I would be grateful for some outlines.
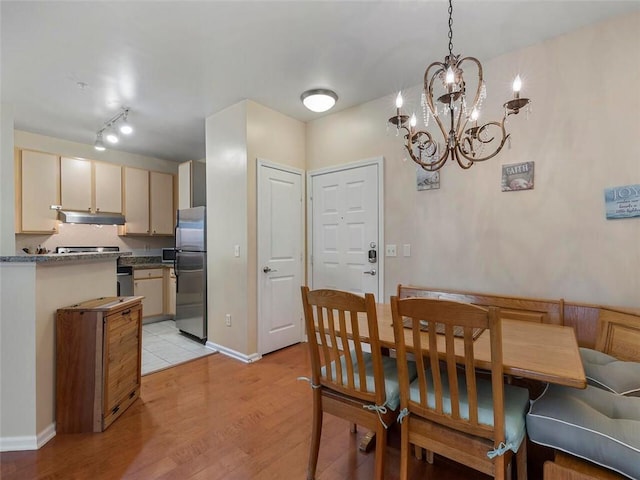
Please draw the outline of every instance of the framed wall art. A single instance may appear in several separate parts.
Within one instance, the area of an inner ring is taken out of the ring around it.
[[[525,163],[511,164],[502,166],[502,192],[510,191],[529,190],[534,188],[534,162],[523,162]]]
[[[640,185],[631,185],[606,188],[604,192],[606,215],[606,219],[615,219],[636,217],[640,217]]]

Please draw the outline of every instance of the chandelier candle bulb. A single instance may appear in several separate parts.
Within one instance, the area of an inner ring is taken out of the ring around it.
[[[519,94],[522,86],[522,82],[520,77],[518,74],[514,80],[513,85],[514,98],[519,98]]]

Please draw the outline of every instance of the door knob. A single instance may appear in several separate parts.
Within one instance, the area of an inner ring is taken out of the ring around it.
[[[374,269],[369,270],[371,271],[366,271],[362,273],[364,274],[368,274],[374,276],[376,275],[376,270]]]
[[[266,266],[263,268],[263,272],[266,273],[277,272],[277,270],[274,270],[269,267],[270,266]]]

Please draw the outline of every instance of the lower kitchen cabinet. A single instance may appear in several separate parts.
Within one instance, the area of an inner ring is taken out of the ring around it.
[[[141,374],[141,348],[142,306],[140,297],[104,297],[57,310],[56,320],[56,432],[61,433],[100,432],[110,425],[140,396]]]
[[[134,295],[144,297],[142,303],[143,305],[144,317],[150,317],[164,314],[164,283],[163,268],[152,268],[142,269],[134,268]]]

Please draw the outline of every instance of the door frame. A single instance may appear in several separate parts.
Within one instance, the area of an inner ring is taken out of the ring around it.
[[[384,299],[384,202],[384,157],[380,156],[330,167],[323,168],[307,172],[307,185],[306,189],[307,195],[307,249],[306,253],[307,261],[307,273],[306,284],[313,289],[312,281],[313,275],[313,216],[312,199],[313,191],[312,187],[313,177],[319,175],[338,172],[371,165],[376,165],[378,169],[378,241],[377,239],[378,250],[377,254],[378,260],[377,264],[378,278],[378,293],[377,302],[382,303]]]
[[[262,275],[260,268],[262,258],[260,241],[262,232],[260,210],[259,201],[262,195],[261,176],[261,169],[264,167],[275,169],[300,176],[301,199],[306,199],[306,188],[304,180],[305,174],[304,170],[294,167],[280,164],[257,157],[256,162],[256,181],[257,185],[256,192],[256,245],[257,249],[256,256],[257,308],[256,329],[257,327],[257,346],[259,355],[263,355],[264,347],[263,342],[264,340],[261,327],[261,304],[263,296],[263,291],[261,279]],[[301,254],[299,275],[302,282],[304,281],[305,255],[305,210],[304,205],[301,205],[300,214],[300,229],[301,241],[300,250]],[[301,303],[300,306],[300,317],[299,319],[301,331],[300,340],[302,342],[306,340],[305,330],[303,320],[303,313]]]

